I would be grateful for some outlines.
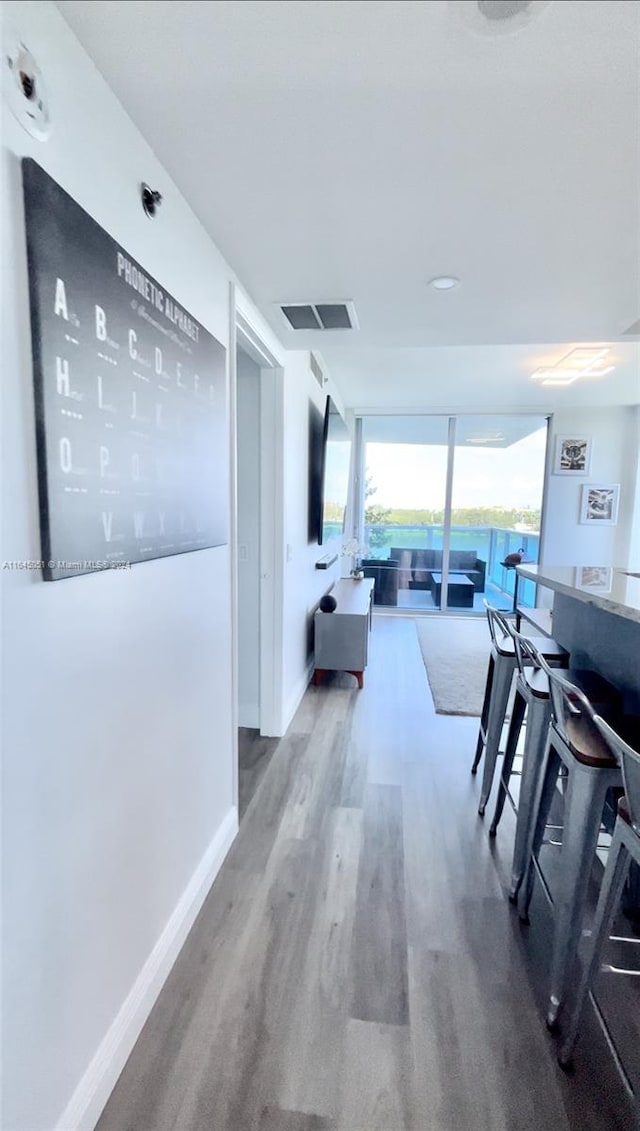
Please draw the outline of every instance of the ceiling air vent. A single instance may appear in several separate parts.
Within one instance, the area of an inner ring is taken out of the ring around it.
[[[301,330],[320,329],[321,325],[313,306],[309,304],[303,305],[289,305],[283,305],[281,309],[292,330]]]
[[[332,303],[330,304],[319,304],[315,308],[322,325],[324,329],[351,329],[352,325],[347,305],[343,303]]]
[[[289,329],[298,330],[350,330],[358,327],[354,305],[352,301],[342,302],[308,303],[294,303],[280,304],[280,308]]]

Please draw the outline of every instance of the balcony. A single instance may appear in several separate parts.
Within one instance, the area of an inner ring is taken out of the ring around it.
[[[524,548],[523,560],[537,562],[539,550],[539,533],[491,526],[452,526],[450,543],[451,559],[449,582],[449,609],[463,613],[484,613],[484,597],[500,609],[512,609],[516,572],[501,565],[508,554]],[[391,549],[442,551],[443,531],[442,525],[406,526],[395,524],[365,526],[365,542],[369,547],[365,572],[376,579],[374,600],[377,605],[417,611],[437,611],[440,607],[440,590],[433,577],[434,566],[437,572],[438,555],[425,555],[423,562],[405,553],[392,557]],[[517,603],[531,608],[535,603],[535,587],[532,582],[520,579]],[[472,569],[472,557],[477,559],[478,570]],[[384,563],[391,560],[398,562],[385,568]],[[474,581],[473,592],[469,586],[469,579]],[[424,568],[408,568],[413,564]]]

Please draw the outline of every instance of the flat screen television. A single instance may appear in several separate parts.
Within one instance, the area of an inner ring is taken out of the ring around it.
[[[348,494],[351,451],[351,438],[345,422],[331,397],[327,395],[324,416],[312,401],[309,407],[309,497],[308,540],[323,545],[343,535]]]
[[[309,424],[308,437],[309,441],[308,464],[309,477],[308,482],[308,543],[320,543],[322,535],[322,503],[323,481],[324,451],[324,416],[311,400],[309,406]]]
[[[351,451],[351,438],[346,424],[331,397],[327,397],[325,413],[323,437],[324,443],[324,465],[323,469],[322,518],[320,544],[326,544],[333,538],[343,538],[348,494]]]

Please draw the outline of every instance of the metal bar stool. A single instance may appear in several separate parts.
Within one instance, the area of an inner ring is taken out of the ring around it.
[[[557,897],[554,901],[554,924],[547,1023],[551,1027],[555,1026],[565,995],[567,974],[575,958],[583,921],[589,881],[592,869],[607,791],[622,784],[621,773],[614,755],[595,723],[595,713],[583,692],[556,672],[540,657],[541,667],[549,678],[551,694],[551,719],[539,786],[534,803],[532,846],[519,896],[520,917],[526,922],[533,888],[534,868],[539,867],[539,855],[559,773],[564,768],[567,778],[564,796],[564,820]]]
[[[640,754],[634,749],[601,718],[596,716],[594,722],[615,757],[620,762],[625,796],[619,802],[617,819],[604,873],[592,931],[585,955],[585,959],[575,998],[567,1020],[566,1030],[558,1059],[563,1066],[569,1063],[575,1046],[587,999],[600,966],[602,950],[610,932],[614,915],[621,901],[623,891],[632,860],[640,866]]]
[[[535,786],[534,772],[540,763],[546,742],[546,734],[550,718],[550,694],[548,680],[540,665],[536,649],[525,637],[514,631],[513,635],[518,673],[516,679],[515,694],[501,771],[495,809],[489,835],[495,837],[508,792],[509,783],[523,722],[526,714],[527,721],[523,757],[523,766],[518,808],[518,813],[528,811]],[[518,835],[516,831],[516,848],[517,852]]]
[[[532,813],[545,754],[548,730],[551,717],[551,695],[548,677],[542,668],[539,654],[531,641],[517,632],[513,631],[518,671],[514,701],[499,783],[499,787],[494,815],[489,833],[495,836],[509,788],[509,781],[525,714],[527,722],[523,754],[523,762],[517,811],[517,820],[509,899],[515,901],[523,878],[530,853],[533,833]],[[621,706],[621,694],[600,675],[592,671],[569,668],[566,673],[566,678],[580,688],[595,709],[608,715]]]
[[[478,814],[484,816],[487,801],[490,794],[498,756],[500,739],[505,719],[509,695],[517,661],[513,636],[514,630],[503,615],[485,600],[484,604],[486,609],[491,639],[491,645],[483,705],[475,756],[471,773],[476,774],[484,748],[485,760]],[[562,667],[568,667],[569,656],[565,649],[548,637],[530,637],[534,647],[548,661]]]

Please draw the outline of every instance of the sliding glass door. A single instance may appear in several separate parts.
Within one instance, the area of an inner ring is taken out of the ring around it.
[[[362,556],[365,574],[375,579],[374,604],[396,610],[428,612],[483,613],[485,597],[502,609],[513,608],[516,575],[507,558],[518,551],[527,561],[537,561],[544,476],[547,422],[545,418],[528,416],[516,417],[372,416],[362,418],[362,475],[364,487],[359,540],[366,548]],[[533,584],[519,582],[518,603],[532,606],[536,599]]]
[[[363,420],[364,464],[364,495],[363,540],[366,547],[365,574],[375,578],[374,604],[409,610],[432,606],[433,576],[439,574],[442,564],[448,449],[449,421],[447,417],[368,417]]]
[[[448,604],[450,609],[460,608],[465,598],[465,577],[474,583],[473,609],[483,608],[482,597],[487,597],[498,609],[513,609],[516,578],[515,568],[508,561],[510,555],[520,553],[523,560],[538,562],[547,432],[547,419],[532,416],[456,417],[451,509]],[[531,582],[518,581],[518,603],[533,606],[535,598],[534,586]]]

